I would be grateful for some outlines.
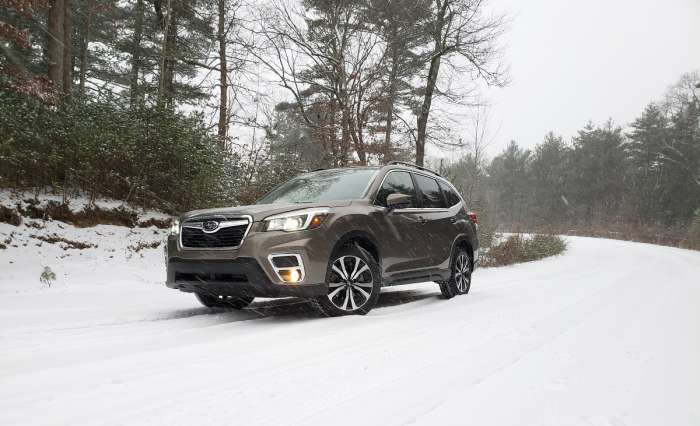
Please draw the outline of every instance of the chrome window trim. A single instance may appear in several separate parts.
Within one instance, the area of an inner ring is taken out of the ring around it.
[[[386,209],[387,207],[377,204],[377,197],[384,183],[387,178],[391,173],[400,172],[408,173],[410,178],[411,171],[404,169],[396,168],[398,169],[392,169],[387,172],[382,179],[377,188],[376,192],[372,198],[372,205],[377,207]],[[419,208],[407,208],[405,209],[395,209],[395,211],[402,210],[415,209]],[[416,200],[418,199],[416,189],[414,183],[414,191],[416,194]],[[411,181],[413,184],[413,180],[411,177]]]
[[[241,247],[251,228],[253,223],[253,218],[249,215],[245,215],[235,216],[234,221],[222,215],[210,215],[204,214],[200,216],[195,216],[185,219],[180,225],[180,229],[178,241],[178,248],[181,250],[204,251],[221,251],[237,249]],[[185,226],[191,223],[195,225],[199,224],[203,226],[204,219],[218,219],[220,218],[224,219],[220,224],[216,231],[209,233],[213,233],[222,228],[221,223],[228,223],[226,227],[241,226],[247,221],[248,225],[240,242],[237,246],[221,247],[187,247],[182,244],[182,228],[185,227],[204,230],[195,226]],[[239,225],[233,225],[229,223],[239,222]],[[196,222],[198,218],[200,222]]]
[[[444,178],[419,171],[409,170],[410,169],[395,168],[397,169],[392,169],[387,172],[382,179],[372,200],[372,205],[381,208],[386,209],[388,208],[377,204],[377,196],[382,187],[385,180],[392,173],[397,172],[401,172],[419,174],[435,180],[439,183],[441,181],[446,182],[455,192],[459,196],[460,200],[464,201],[461,195],[451,183]],[[420,208],[416,207],[399,209],[394,209],[395,212],[421,212],[419,211],[433,212],[448,211],[457,204],[443,208],[426,208],[422,207]],[[417,189],[414,183],[414,191]],[[416,195],[417,197],[417,190]]]
[[[300,283],[305,279],[305,270],[303,261],[300,254],[294,253],[272,253],[267,256],[268,261],[270,265],[274,271],[281,282],[285,284],[292,284],[292,285]],[[299,269],[301,274],[300,280],[295,283],[289,283],[283,280],[279,272],[285,270],[293,270],[295,269]],[[272,261],[272,259],[278,257],[296,257],[299,266],[283,267],[276,267]]]

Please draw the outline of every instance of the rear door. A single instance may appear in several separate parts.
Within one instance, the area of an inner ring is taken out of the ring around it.
[[[418,237],[429,251],[427,255],[429,266],[444,268],[448,266],[451,254],[451,247],[456,232],[452,214],[448,208],[447,202],[435,178],[421,173],[413,173],[421,208],[419,218],[423,224],[421,228],[421,233]]]

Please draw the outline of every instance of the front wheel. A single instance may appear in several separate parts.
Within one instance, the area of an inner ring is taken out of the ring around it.
[[[211,308],[223,308],[242,309],[248,306],[254,299],[253,297],[243,296],[221,296],[199,293],[195,293],[196,297],[202,305]]]
[[[328,294],[314,299],[317,308],[326,316],[339,316],[353,314],[366,314],[376,305],[379,295],[381,286],[380,269],[376,260],[365,250],[358,246],[354,245],[344,247],[331,257],[328,267],[326,282],[328,286]]]
[[[441,292],[444,297],[449,299],[457,295],[466,294],[469,292],[471,281],[471,276],[473,268],[473,262],[468,252],[463,248],[458,248],[455,252],[451,265],[451,272],[450,279],[439,283]]]

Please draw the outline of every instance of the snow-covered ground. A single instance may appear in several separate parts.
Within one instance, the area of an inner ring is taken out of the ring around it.
[[[480,270],[475,273],[470,295],[442,301],[437,286],[430,283],[393,288],[383,293],[378,307],[365,317],[318,318],[306,303],[294,299],[258,301],[241,313],[202,308],[192,296],[163,287],[162,247],[136,252],[125,247],[162,240],[164,231],[106,226],[78,229],[51,221],[41,228],[0,224],[0,243],[11,234],[13,243],[0,252],[0,425],[29,424],[159,424],[362,425],[366,424],[585,425],[699,425],[700,417],[700,253],[659,246],[599,239],[569,238],[569,248],[564,255],[528,264]],[[87,250],[63,249],[64,243],[47,243],[30,236],[56,233],[98,246]],[[57,274],[50,288],[38,280],[45,265]]]

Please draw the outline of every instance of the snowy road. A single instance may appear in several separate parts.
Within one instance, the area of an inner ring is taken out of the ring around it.
[[[425,284],[399,287],[382,295],[379,307],[366,317],[320,319],[310,313],[307,304],[291,300],[257,302],[249,312],[226,312],[201,309],[193,298],[154,284],[132,283],[128,278],[108,284],[0,294],[0,424],[164,424],[361,425],[365,424],[584,425],[700,425],[700,252],[600,239],[569,238],[569,250],[562,256],[528,264],[477,271],[470,295],[441,301],[437,285]]]

